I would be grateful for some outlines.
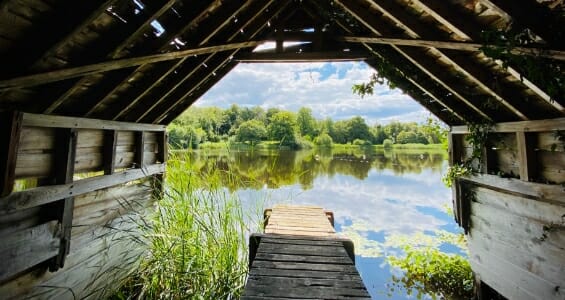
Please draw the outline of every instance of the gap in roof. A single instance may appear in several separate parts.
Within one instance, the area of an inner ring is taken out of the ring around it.
[[[363,62],[334,62],[328,63],[279,63],[239,64],[229,73],[198,100],[194,105],[202,107],[213,106],[227,108],[234,104],[243,107],[261,106],[265,109],[278,108],[296,112],[302,107],[311,108],[314,116],[319,119],[330,117],[334,120],[348,119],[355,116],[362,116],[370,126],[375,123],[386,124],[394,121],[411,122],[423,122],[432,115],[421,105],[398,89],[391,90],[388,86],[384,85],[375,86],[374,94],[363,98],[352,93],[352,85],[368,81],[374,70]]]

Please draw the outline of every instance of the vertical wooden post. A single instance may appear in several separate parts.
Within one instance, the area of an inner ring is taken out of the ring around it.
[[[157,135],[157,144],[158,150],[157,157],[157,161],[161,163],[166,163],[167,159],[168,151],[168,136],[166,130]],[[164,174],[157,174],[159,175],[154,175],[153,180],[153,188],[155,195],[156,199],[162,199],[164,196]]]
[[[67,184],[73,182],[74,170],[76,153],[77,139],[77,130],[72,129],[59,129],[57,137],[57,145],[55,149],[55,184]],[[59,219],[61,226],[61,239],[59,253],[52,262],[50,266],[50,271],[55,271],[64,266],[65,259],[70,250],[70,245],[74,203],[74,197],[70,196],[62,200],[57,203],[57,211],[59,211]]]
[[[284,49],[284,30],[282,25],[280,26],[278,26],[276,30],[276,53],[282,53]]]
[[[115,171],[116,147],[117,145],[117,130],[105,130],[104,134],[103,151],[103,166],[105,175],[112,175]]]
[[[23,114],[20,112],[7,112],[5,113],[0,113],[0,138],[3,141],[0,145],[0,197],[6,196],[12,192],[13,190],[15,179],[15,170],[22,123],[22,118]]]
[[[460,149],[460,145],[456,143],[459,139],[453,133],[449,132],[448,135],[448,162],[450,167],[454,166],[455,164],[459,163],[460,157],[457,157]],[[459,215],[459,209],[460,205],[459,204],[460,196],[458,192],[458,182],[453,182],[451,187],[452,191],[452,204],[455,222],[461,225]]]
[[[143,131],[138,131],[140,132],[136,132],[135,139],[135,160],[136,168],[143,168],[144,166],[144,156],[145,136],[145,132]]]
[[[533,146],[534,142],[534,138],[533,134],[520,131],[516,133],[516,139],[518,151],[519,161],[519,165],[520,179],[524,181],[531,181],[535,175],[535,171],[534,156]]]

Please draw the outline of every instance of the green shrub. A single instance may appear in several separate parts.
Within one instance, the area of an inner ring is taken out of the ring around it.
[[[386,139],[383,141],[383,145],[385,149],[392,149],[393,143],[390,139]]]
[[[333,141],[331,137],[326,133],[321,133],[321,134],[317,136],[314,140],[314,143],[320,147],[332,147]]]

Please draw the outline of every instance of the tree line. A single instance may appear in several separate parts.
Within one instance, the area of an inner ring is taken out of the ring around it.
[[[420,124],[413,122],[405,123],[396,121],[385,125],[381,124],[368,125],[362,117],[356,116],[349,119],[335,121],[330,118],[318,119],[314,117],[310,108],[302,107],[297,113],[276,108],[270,108],[266,110],[259,106],[251,107],[241,107],[234,104],[230,108],[224,109],[217,107],[191,107],[171,123],[168,127],[170,144],[174,147],[181,148],[198,148],[202,142],[235,142],[255,144],[264,141],[277,141],[279,144],[293,148],[309,147],[315,145],[326,147],[330,147],[334,144],[374,145],[411,144],[438,144],[446,142],[446,129],[438,122],[429,118],[425,124]]]

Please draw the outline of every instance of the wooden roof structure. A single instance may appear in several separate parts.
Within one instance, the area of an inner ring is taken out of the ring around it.
[[[481,50],[484,32],[514,28],[526,28],[544,50],[514,48],[514,52],[543,54],[561,68],[565,59],[565,36],[562,0],[279,0],[155,0],[151,1],[135,0],[75,1],[69,0],[2,0],[0,8],[0,111],[17,110],[30,113],[59,115],[141,123],[168,124],[241,62],[276,62],[361,60],[376,68],[388,67],[393,69],[384,76],[450,126],[473,121],[503,122],[559,118],[565,116],[565,95],[550,98],[546,84],[520,74],[521,66],[506,66],[486,56]],[[275,50],[253,51],[266,40],[276,42]],[[305,42],[301,45],[285,47],[284,43],[294,41]]]

